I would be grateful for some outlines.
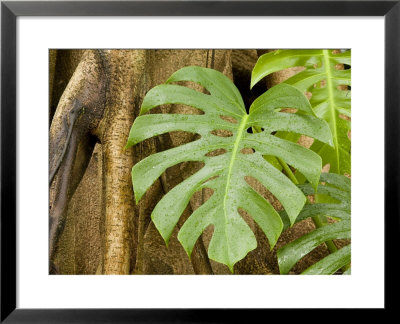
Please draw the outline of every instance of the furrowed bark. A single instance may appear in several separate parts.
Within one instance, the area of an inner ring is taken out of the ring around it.
[[[142,88],[145,88],[145,77],[144,72],[146,65],[146,53],[142,50],[112,50],[104,52],[109,68],[107,77],[109,81],[106,104],[105,115],[100,126],[99,133],[103,149],[103,187],[104,193],[105,231],[103,265],[103,274],[130,274],[130,256],[132,248],[132,242],[131,235],[135,205],[130,172],[134,161],[132,151],[124,149],[129,133],[130,128],[135,118],[135,107],[143,95]]]
[[[50,186],[49,249],[49,255],[51,271],[56,271],[57,266],[52,265],[60,236],[65,224],[67,207],[86,169],[94,147],[95,141],[91,134],[92,129],[96,128],[103,112],[105,93],[105,80],[100,60],[95,51],[87,51],[81,61],[73,75],[59,103],[50,128],[49,163],[49,170],[50,178],[55,177],[54,183]]]
[[[50,104],[49,109],[50,125],[54,116],[56,109],[63,94],[68,84],[81,61],[85,50],[64,50],[61,49],[57,50],[49,50],[50,59],[54,62],[50,64],[50,73],[49,80],[53,79],[52,84],[49,88]],[[52,77],[52,66],[54,66],[54,74]]]

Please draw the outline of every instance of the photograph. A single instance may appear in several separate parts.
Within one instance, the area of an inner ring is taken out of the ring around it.
[[[49,106],[48,111],[48,211],[48,274],[53,275],[351,275],[351,48],[287,48],[227,49],[223,48],[165,49],[49,48],[48,53]]]

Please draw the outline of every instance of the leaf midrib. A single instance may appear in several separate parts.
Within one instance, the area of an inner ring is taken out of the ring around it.
[[[231,158],[228,169],[225,191],[223,201],[223,206],[225,221],[226,224],[227,222],[227,213],[226,206],[228,195],[228,191],[230,184],[230,179],[231,181],[233,167],[236,160],[236,156],[238,151],[240,142],[242,138],[243,131],[245,130],[247,122],[249,115],[245,114],[243,117],[241,122],[238,128],[238,130],[233,147]],[[226,238],[226,241],[228,241],[228,237],[226,231],[226,227],[224,227],[224,234]],[[229,260],[229,256],[228,254],[228,258]]]
[[[328,97],[330,108],[331,119],[333,122],[333,137],[336,155],[337,168],[340,170],[339,151],[338,139],[337,132],[336,124],[337,124],[335,112],[335,104],[333,91],[332,78],[332,74],[330,68],[330,58],[329,51],[327,50],[323,50],[324,60],[324,64],[327,77],[326,80],[326,84],[328,91]]]

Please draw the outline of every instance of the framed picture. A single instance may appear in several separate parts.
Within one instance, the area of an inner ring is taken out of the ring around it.
[[[396,250],[392,238],[399,234],[398,218],[399,110],[400,1],[84,1],[1,1],[1,320],[7,323],[34,322],[215,322],[234,321],[239,312],[252,316],[272,308],[392,308],[394,302],[387,296],[397,280],[390,270]],[[294,234],[300,221],[307,221],[319,235]],[[233,180],[236,172],[252,179]],[[168,137],[157,136],[174,131],[181,131]],[[315,258],[306,255],[316,247]],[[218,210],[226,216],[220,224]],[[260,240],[270,248],[260,249]]]

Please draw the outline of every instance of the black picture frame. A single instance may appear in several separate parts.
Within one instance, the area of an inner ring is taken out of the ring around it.
[[[16,308],[16,223],[16,94],[16,19],[20,16],[384,16],[385,24],[385,186],[385,310],[392,309],[397,298],[390,299],[391,293],[398,285],[398,277],[392,264],[397,257],[395,244],[390,242],[399,235],[400,195],[399,185],[400,145],[399,140],[400,110],[400,0],[394,1],[126,1],[122,2],[102,1],[17,1],[1,1],[1,226],[1,322],[10,323],[98,323],[136,323],[163,322],[186,323],[235,321],[239,314],[251,312],[251,316],[263,315],[266,310],[218,309],[211,310],[177,309],[23,309]]]

